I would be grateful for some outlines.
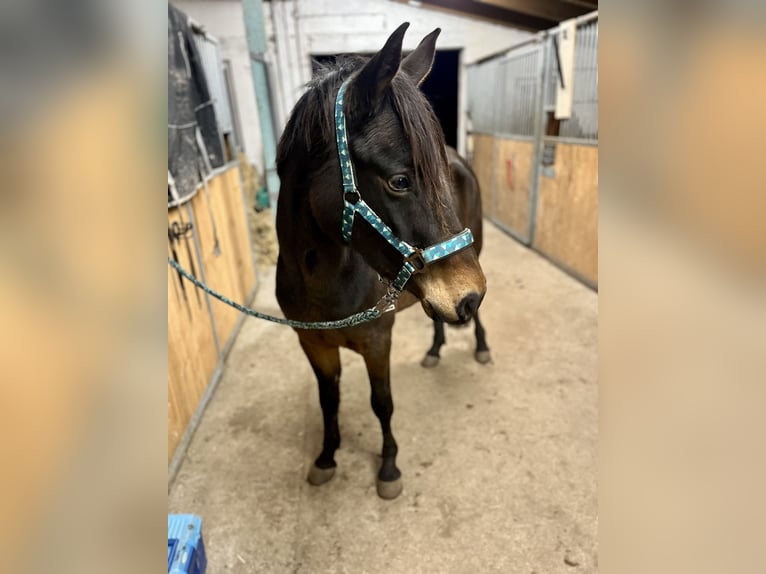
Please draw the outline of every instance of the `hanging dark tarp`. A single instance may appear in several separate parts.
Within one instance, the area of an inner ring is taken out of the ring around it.
[[[202,175],[224,164],[223,153],[213,105],[199,54],[193,39],[193,35],[188,16],[173,6],[168,4],[168,170],[174,181],[180,203],[193,196],[202,181]],[[178,203],[173,199],[169,186],[168,205]]]

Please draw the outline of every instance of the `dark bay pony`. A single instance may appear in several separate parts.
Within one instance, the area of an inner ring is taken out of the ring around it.
[[[286,317],[306,322],[341,319],[375,304],[387,290],[381,279],[392,280],[403,266],[403,255],[361,217],[354,218],[351,242],[345,242],[341,232],[346,173],[339,166],[340,145],[336,143],[336,99],[342,84],[346,91],[340,107],[345,115],[348,150],[361,197],[399,239],[419,248],[435,245],[460,232],[459,202],[453,194],[444,137],[431,108],[418,87],[431,69],[439,29],[430,34],[405,58],[400,57],[406,23],[391,35],[380,52],[369,59],[350,56],[319,72],[292,112],[278,147],[277,167],[281,182],[277,215],[277,231],[280,247],[275,295]],[[382,461],[377,480],[377,493],[384,499],[396,498],[402,490],[401,475],[396,465],[397,445],[390,426],[393,407],[390,385],[391,334],[395,313],[388,313],[373,322],[341,330],[313,331],[296,329],[302,347],[316,375],[324,423],[323,447],[307,478],[315,486],[332,479],[336,465],[333,455],[341,443],[337,418],[340,396],[340,347],[350,348],[364,357],[371,385],[371,403],[383,433]],[[441,323],[459,324],[468,322],[477,312],[487,286],[473,245],[429,265],[411,277],[398,301],[397,310],[419,301],[427,314]]]

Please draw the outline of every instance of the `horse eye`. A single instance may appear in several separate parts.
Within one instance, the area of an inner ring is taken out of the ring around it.
[[[388,184],[391,189],[395,191],[402,192],[410,190],[410,181],[406,176],[402,175],[396,175],[389,178]]]

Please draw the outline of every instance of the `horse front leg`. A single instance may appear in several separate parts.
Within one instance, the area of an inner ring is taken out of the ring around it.
[[[446,343],[444,328],[444,322],[439,320],[434,319],[434,337],[432,346],[427,353],[421,362],[421,366],[428,368],[436,366],[440,360],[440,347]]]
[[[385,343],[378,349],[364,353],[364,358],[367,368],[371,386],[371,407],[379,420],[383,437],[382,456],[382,461],[379,471],[376,484],[378,495],[384,499],[394,499],[402,492],[401,472],[396,465],[396,458],[398,451],[398,447],[391,430],[391,419],[394,408],[390,385],[390,333]]]
[[[477,311],[473,318],[475,325],[475,333],[477,345],[476,346],[475,357],[476,361],[482,364],[488,364],[491,360],[491,356],[489,348],[487,345],[485,331],[483,326],[480,321],[478,311]]]
[[[339,385],[341,370],[339,351],[338,347],[332,347],[311,343],[301,338],[301,345],[310,362],[318,381],[320,405],[322,409],[324,428],[323,448],[310,470],[307,478],[310,483],[317,486],[329,481],[335,474],[336,463],[334,459],[335,451],[340,447],[340,436],[337,416],[340,399],[340,390]]]

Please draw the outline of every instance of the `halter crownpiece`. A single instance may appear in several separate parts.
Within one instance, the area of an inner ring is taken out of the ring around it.
[[[341,223],[341,233],[345,242],[351,242],[354,218],[357,213],[390,244],[402,254],[404,263],[391,285],[398,292],[402,291],[410,277],[425,270],[430,264],[456,253],[470,246],[474,240],[471,230],[467,228],[453,237],[424,249],[414,247],[396,237],[393,232],[363,200],[355,182],[353,166],[348,144],[345,116],[343,108],[345,91],[351,79],[346,79],[339,89],[335,106],[335,124],[339,163],[341,168],[344,206]]]

